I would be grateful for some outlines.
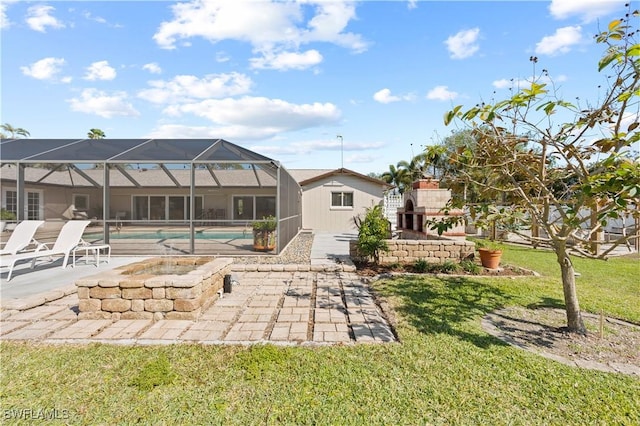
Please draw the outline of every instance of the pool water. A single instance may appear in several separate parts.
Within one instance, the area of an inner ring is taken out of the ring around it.
[[[151,239],[155,240],[176,239],[189,239],[189,232],[173,231],[165,231],[147,232],[143,231],[139,232],[133,231],[129,232],[123,231],[121,232],[113,232],[109,235],[111,240],[124,239]],[[217,240],[252,239],[253,237],[252,232],[196,232],[194,235],[195,239],[200,240]],[[102,238],[102,233],[95,233],[93,234],[85,234],[85,238]]]

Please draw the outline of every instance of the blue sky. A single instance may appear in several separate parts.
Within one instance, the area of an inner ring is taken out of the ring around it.
[[[510,1],[314,1],[210,0],[177,2],[163,1],[51,1],[1,1],[1,122],[28,130],[33,138],[84,138],[90,128],[102,129],[108,138],[222,138],[283,162],[286,168],[348,168],[362,173],[381,172],[450,134],[453,128],[444,126],[442,116],[451,106],[506,98],[513,82],[524,80],[544,68],[559,87],[559,94],[567,100],[595,101],[605,77],[596,71],[603,49],[593,41],[593,35],[626,12],[625,1],[601,0]],[[530,56],[538,56],[535,71]]]

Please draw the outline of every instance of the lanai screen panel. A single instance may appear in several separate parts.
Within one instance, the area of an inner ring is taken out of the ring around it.
[[[278,253],[280,253],[292,239],[296,236],[302,225],[301,206],[301,189],[299,185],[287,171],[284,167],[280,167],[280,173],[279,192],[280,196],[279,201],[279,220],[280,232],[278,240]]]
[[[47,151],[55,150],[70,144],[74,144],[80,141],[79,139],[30,139],[26,140],[18,139],[4,139],[0,145],[0,162],[15,162],[27,159],[32,156],[41,154]]]
[[[22,163],[27,166],[25,182],[73,187],[102,187],[103,197],[111,201],[110,188],[117,187],[155,188],[160,187],[181,187],[183,191],[189,189],[191,176],[188,163],[196,167],[194,183],[196,187],[269,188],[275,191],[277,182],[279,225],[278,252],[284,248],[297,233],[301,226],[301,193],[299,185],[276,161],[247,149],[221,139],[2,139],[0,143],[0,164]],[[111,164],[109,185],[104,186],[104,170],[83,167],[51,170],[34,169],[29,166],[36,163],[63,164]],[[160,164],[163,170],[122,168],[119,172],[114,169],[116,164]],[[111,217],[113,212],[105,204],[104,209],[104,236],[108,239],[109,227],[117,222]],[[3,169],[3,179],[18,179],[13,167],[10,173]],[[186,218],[184,222],[192,227],[197,220],[190,221]],[[168,180],[164,185],[159,185],[161,179]],[[181,163],[185,167],[177,168]]]
[[[104,162],[124,151],[134,148],[144,142],[138,139],[111,139],[107,141],[102,139],[88,139],[64,146],[54,150],[30,157],[28,160],[32,162],[71,163],[97,163]]]
[[[236,162],[241,163],[253,163],[258,162],[273,163],[275,162],[271,159],[262,155],[230,143],[224,140],[219,139],[208,149],[200,155],[198,156],[197,161],[200,162],[215,163],[219,162],[230,163]]]
[[[212,141],[208,139],[154,139],[140,145],[135,148],[111,158],[111,161],[116,162],[147,163],[187,163],[192,161],[201,153],[211,146]]]

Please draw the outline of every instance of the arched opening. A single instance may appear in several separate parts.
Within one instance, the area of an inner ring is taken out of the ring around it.
[[[408,200],[405,204],[405,214],[404,227],[407,229],[413,230],[414,228],[413,217],[414,206],[412,200]]]

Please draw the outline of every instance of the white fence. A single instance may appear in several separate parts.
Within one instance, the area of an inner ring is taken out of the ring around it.
[[[397,208],[403,207],[403,196],[400,194],[387,193],[384,197],[383,208],[383,215],[390,221],[392,230],[397,230]]]

